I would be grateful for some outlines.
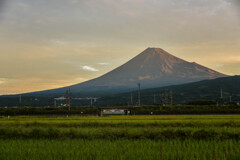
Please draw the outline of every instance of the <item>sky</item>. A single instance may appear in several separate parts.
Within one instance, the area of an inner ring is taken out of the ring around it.
[[[240,0],[194,0],[0,0],[0,95],[21,93],[48,89],[66,86],[82,82],[97,77],[114,69],[137,55],[148,47],[154,47],[161,48],[176,56],[191,62],[195,62],[229,75],[240,75]]]

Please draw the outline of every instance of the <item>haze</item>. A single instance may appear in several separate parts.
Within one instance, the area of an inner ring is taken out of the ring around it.
[[[82,82],[99,76],[124,63],[141,52],[148,47],[160,47],[172,54],[191,62],[196,62],[226,74],[231,75],[240,74],[240,5],[238,0],[167,0],[66,0],[8,0],[6,1],[0,0],[0,94],[13,94],[55,88]]]

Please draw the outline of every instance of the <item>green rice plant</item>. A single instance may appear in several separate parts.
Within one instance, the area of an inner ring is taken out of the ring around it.
[[[228,139],[233,139],[238,140],[240,137],[239,116],[152,116],[154,117],[148,116],[112,116],[103,118],[95,117],[23,117],[4,118],[0,119],[0,138],[4,139],[5,138],[11,139],[12,138],[21,138],[42,139],[46,138],[55,139],[119,139],[153,139],[157,140],[172,139],[194,139],[198,140],[205,139],[217,139],[221,140]]]
[[[14,140],[0,140],[0,159],[9,160],[13,160],[17,159],[20,160],[29,159],[33,160],[37,159],[40,160],[47,159],[51,160],[60,159],[84,159],[89,160],[94,159],[98,160],[117,159],[123,160],[124,159],[150,160],[163,159],[171,160],[178,159],[195,159],[199,160],[206,159],[239,159],[239,153],[240,147],[239,142],[230,140],[221,141],[213,140],[182,140],[165,140],[161,141],[143,140],[117,140],[113,141],[109,140],[39,140],[25,140],[18,139]],[[226,152],[226,148],[228,149]]]
[[[222,116],[217,116],[120,116],[98,117],[32,117],[28,116],[18,117],[4,117],[0,118],[0,159],[9,160],[21,160],[25,159],[38,160],[66,160],[70,159],[103,160],[115,159],[123,160],[127,159],[150,160],[162,159],[166,160],[185,159],[203,160],[220,159],[240,159],[240,147],[239,143],[240,133],[240,116]]]

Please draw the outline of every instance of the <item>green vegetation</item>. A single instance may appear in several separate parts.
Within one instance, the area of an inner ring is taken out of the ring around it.
[[[135,109],[134,110],[135,114],[139,115],[144,114],[148,115],[152,113],[158,115],[158,114],[162,115],[169,114],[240,114],[240,105],[182,105],[166,106],[156,105],[152,105],[150,106],[144,106],[138,107]]]
[[[220,106],[214,105],[177,105],[171,106],[151,105],[138,107],[134,107],[133,111],[135,115],[148,115],[153,114],[157,115],[176,114],[240,114],[240,105],[239,105],[232,103],[233,104],[225,105],[218,105]],[[17,115],[96,115],[97,113],[97,107],[72,107],[70,112],[66,107],[12,107],[4,108],[0,107],[0,116],[3,115],[8,116],[8,115],[12,116]]]
[[[67,107],[12,107],[4,108],[0,107],[0,116],[3,115],[7,116],[9,115],[13,116],[18,115],[65,115],[69,114],[70,115],[74,114],[81,115],[96,115],[97,112],[96,107],[75,107],[71,108],[71,112],[70,110],[69,112]]]
[[[161,116],[106,116],[102,117],[90,116],[72,116],[68,117],[64,116],[60,117],[32,116],[21,116],[0,117],[0,159],[8,160],[12,160],[16,159],[20,160],[27,159],[37,160],[48,159],[52,160],[55,159],[94,159],[98,160],[107,159],[138,159],[136,160],[174,159],[240,159],[240,115],[187,115],[163,115]]]
[[[214,141],[216,140],[207,141],[185,140],[186,141],[174,140],[159,141],[145,140],[118,140],[114,141],[106,140],[65,140],[61,141],[53,140],[0,140],[0,159],[9,160],[23,160],[27,159],[36,160],[71,160],[69,159],[90,160],[156,160],[160,159],[167,160],[185,159],[187,160],[191,159],[198,160],[209,160],[213,159],[220,160],[228,160],[226,159],[237,160],[240,158],[240,142],[228,140],[224,141]]]
[[[203,100],[199,100],[197,101],[193,101],[188,103],[188,105],[201,105],[203,106],[206,105],[204,106],[209,105],[207,106],[212,105],[216,105],[216,102],[215,101]],[[236,103],[236,105],[237,105],[237,104]]]
[[[240,137],[240,116],[133,116],[110,116],[101,118],[97,117],[23,117],[10,117],[9,119],[6,117],[0,119],[0,138],[4,139],[6,138],[10,139],[14,138],[33,139],[76,139],[105,139],[109,140],[122,139],[151,139],[155,140],[176,139],[197,139],[195,140],[203,139],[207,140],[212,139],[222,140],[227,139],[238,140]]]

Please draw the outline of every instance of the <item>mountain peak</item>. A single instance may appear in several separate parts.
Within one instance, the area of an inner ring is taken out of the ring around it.
[[[146,49],[141,53],[140,52],[140,56],[142,54],[146,56],[152,55],[153,56],[161,56],[158,58],[164,59],[172,57],[176,58],[178,58],[174,56],[169,53],[161,48],[150,48],[150,47]]]
[[[154,48],[150,47],[148,48],[143,52],[153,53],[151,52],[158,53],[168,53],[166,51],[161,48]]]
[[[149,47],[145,50],[151,50],[159,52],[160,51],[165,51],[161,48],[151,47]]]
[[[158,68],[156,67],[160,68],[158,69],[167,68],[162,66],[166,66],[171,68],[172,65],[178,63],[182,63],[187,62],[179,58],[172,55],[166,51],[160,48],[147,48],[137,56],[132,59],[134,64],[136,65],[137,64],[140,62],[142,63],[141,66],[145,64],[147,64],[147,66],[152,66]]]

